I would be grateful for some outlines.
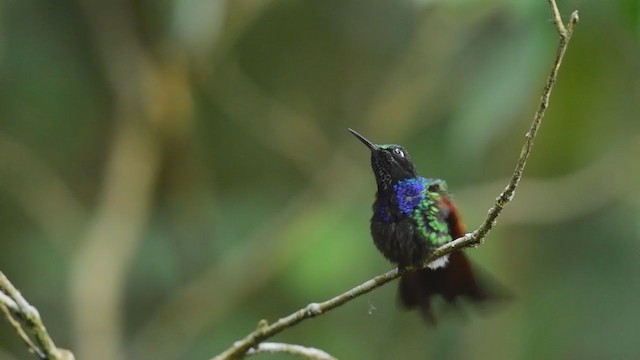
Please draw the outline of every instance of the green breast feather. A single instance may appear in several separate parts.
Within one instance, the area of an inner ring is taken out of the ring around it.
[[[444,190],[446,185],[443,182],[437,186],[436,191],[429,191],[429,189],[433,190],[433,183],[423,189],[423,199],[414,210],[412,215],[416,222],[419,231],[429,242],[435,246],[439,246],[451,241],[450,231],[442,210],[438,206],[442,196],[439,191]]]
[[[402,214],[412,217],[416,223],[419,233],[431,244],[437,246],[448,242],[452,240],[449,232],[449,228],[446,219],[447,213],[438,206],[444,193],[446,195],[446,183],[441,180],[418,177],[400,181],[394,187],[398,209]]]

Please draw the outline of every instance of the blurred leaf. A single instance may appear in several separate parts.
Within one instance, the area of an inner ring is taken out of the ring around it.
[[[508,131],[512,131],[511,124],[522,121],[519,115],[524,107],[536,97],[533,92],[537,85],[541,83],[550,60],[553,47],[549,43],[549,32],[533,27],[524,27],[519,29],[492,54],[479,65],[472,78],[467,80],[469,84],[463,84],[463,91],[458,102],[457,109],[451,119],[449,144],[458,157],[481,157],[486,151],[488,146],[504,135]]]
[[[173,2],[174,9],[172,13],[172,32],[179,42],[185,45],[192,53],[199,54],[205,53],[216,44],[216,41],[223,28],[227,3],[226,0],[209,1],[191,0],[179,0]]]

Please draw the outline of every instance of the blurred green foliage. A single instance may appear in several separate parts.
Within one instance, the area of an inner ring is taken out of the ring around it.
[[[0,268],[39,310],[58,345],[75,350],[77,358],[207,359],[254,329],[260,319],[274,320],[311,302],[331,297],[389,268],[369,239],[368,222],[375,187],[366,150],[345,131],[351,126],[378,143],[399,143],[408,148],[423,175],[446,179],[470,227],[477,226],[511,173],[554,55],[557,39],[546,1],[457,0],[347,1],[242,0],[176,1],[23,0],[2,2],[0,12]],[[426,327],[416,315],[395,308],[395,285],[385,287],[277,336],[277,340],[317,347],[343,359],[638,359],[640,248],[640,166],[640,1],[566,0],[559,3],[564,19],[576,8],[582,17],[571,43],[521,187],[484,245],[468,254],[515,293],[515,303],[490,315],[451,316],[435,328]],[[30,358],[9,324],[0,327],[0,358]]]

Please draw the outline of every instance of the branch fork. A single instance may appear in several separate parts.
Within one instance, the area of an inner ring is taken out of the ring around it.
[[[4,313],[7,319],[15,329],[19,336],[27,346],[29,350],[41,359],[62,360],[74,360],[74,356],[70,351],[56,347],[55,343],[47,331],[37,309],[28,303],[26,300],[1,271],[0,273],[0,308]]]

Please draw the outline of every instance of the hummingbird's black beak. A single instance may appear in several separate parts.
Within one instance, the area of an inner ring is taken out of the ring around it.
[[[379,147],[354,130],[350,128],[347,129],[357,138],[363,143],[373,152],[379,150]]]

